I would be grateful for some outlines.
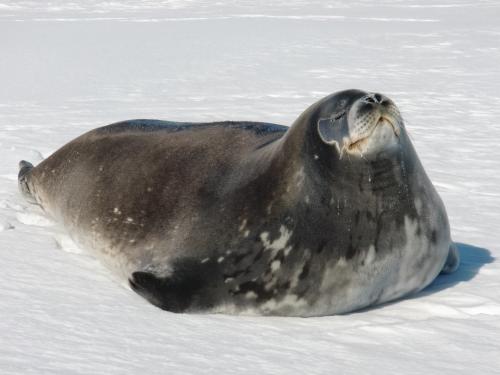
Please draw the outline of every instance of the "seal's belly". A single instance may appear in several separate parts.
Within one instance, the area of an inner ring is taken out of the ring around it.
[[[446,260],[450,243],[449,233],[445,231],[429,238],[426,234],[428,230],[422,230],[423,222],[418,222],[406,217],[401,230],[405,231],[406,242],[394,248],[377,251],[373,244],[365,251],[360,251],[355,257],[348,259],[342,257],[328,261],[321,274],[309,279],[300,277],[303,270],[303,264],[299,262],[295,265],[296,271],[292,271],[288,276],[290,287],[284,295],[277,295],[258,304],[246,304],[236,300],[219,306],[212,311],[216,312],[253,314],[307,316],[317,316],[339,314],[390,301],[420,290],[429,285],[440,272]],[[300,294],[299,289],[309,289],[308,294]],[[291,249],[290,253],[301,249]]]
[[[418,223],[406,217],[404,227],[406,234],[406,243],[402,246],[394,248],[384,252],[384,256],[377,256],[374,246],[370,246],[368,250],[348,262],[342,259],[326,269],[320,288],[320,297],[314,307],[314,313],[319,315],[344,313],[368,306],[391,301],[424,288],[431,283],[441,270],[446,260],[450,244],[449,234],[442,233],[434,239],[428,237],[418,229]]]
[[[364,251],[359,251],[355,257],[348,259],[343,257],[327,260],[322,275],[308,279],[300,276],[303,271],[303,264],[299,262],[295,265],[296,270],[286,275],[279,275],[279,268],[274,274],[276,278],[285,277],[289,282],[289,288],[285,293],[263,300],[258,296],[259,292],[242,294],[240,298],[233,297],[220,299],[223,303],[215,305],[211,312],[276,315],[311,316],[329,315],[349,312],[365,307],[390,301],[420,290],[432,282],[442,269],[448,254],[450,239],[448,231],[438,232],[432,229],[435,221],[416,221],[406,216],[403,224],[399,230],[404,231],[405,242],[389,249],[376,249],[375,245],[371,245]],[[91,247],[97,250],[99,258],[117,273],[122,278],[126,278],[135,270],[145,270],[160,274],[168,274],[171,270],[170,252],[164,252],[165,242],[161,252],[147,249],[158,248],[158,244],[148,243],[139,243],[139,248],[123,240],[116,242],[110,241],[94,242]],[[281,235],[270,243],[266,236],[261,236],[262,246],[269,257],[266,261],[272,269],[275,265],[272,254],[277,255],[281,250],[290,257],[295,251],[301,252],[300,248],[292,249],[292,234],[282,226]],[[237,278],[234,282],[242,291],[249,280]],[[307,283],[310,292],[302,296],[297,290],[304,289]],[[231,256],[225,255],[224,261],[217,264],[223,266],[231,261]],[[257,272],[263,265],[255,263],[251,268],[252,272]],[[259,283],[263,277],[258,277],[249,282]],[[221,269],[222,274],[233,272],[235,270]],[[213,274],[211,278],[215,281],[221,275]],[[163,269],[150,269],[152,264]],[[233,283],[225,283],[228,288]],[[220,285],[221,292],[225,287]],[[204,259],[199,260],[203,265]]]

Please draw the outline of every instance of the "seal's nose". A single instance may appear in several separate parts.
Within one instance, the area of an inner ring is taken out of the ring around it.
[[[390,99],[383,95],[379,93],[371,93],[362,98],[363,101],[367,103],[376,103],[382,105],[387,105],[391,102]]]

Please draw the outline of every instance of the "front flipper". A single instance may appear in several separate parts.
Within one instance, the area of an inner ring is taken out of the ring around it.
[[[190,295],[195,291],[199,289],[199,284],[195,281],[185,289],[182,283],[176,282],[170,278],[164,278],[158,277],[151,273],[139,271],[140,272],[134,272],[129,280],[129,284],[133,290],[151,303],[162,309],[173,312],[183,312],[190,306]]]
[[[449,274],[454,272],[458,269],[460,262],[460,256],[457,248],[455,244],[451,243],[446,261],[441,272],[443,274]]]
[[[162,309],[172,312],[180,313],[189,310],[198,310],[207,309],[213,306],[213,300],[210,294],[210,286],[214,281],[216,277],[213,267],[206,263],[202,264],[197,260],[185,259],[180,262],[176,262],[174,270],[170,276],[166,277],[160,277],[150,272],[139,271],[133,273],[129,279],[129,284],[133,290],[151,303]]]

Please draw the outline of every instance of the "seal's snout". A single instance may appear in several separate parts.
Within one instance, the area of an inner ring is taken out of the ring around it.
[[[354,103],[351,108],[348,119],[348,139],[346,143],[346,150],[347,152],[361,155],[382,150],[397,143],[397,139],[400,135],[402,122],[400,113],[394,102],[387,97],[379,93],[371,93],[364,96]]]
[[[370,103],[379,104],[385,106],[389,106],[387,105],[393,104],[391,100],[385,96],[381,94],[377,93],[371,93],[362,98],[363,102]]]

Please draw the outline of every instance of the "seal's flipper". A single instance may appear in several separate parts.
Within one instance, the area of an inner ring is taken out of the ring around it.
[[[24,160],[21,160],[19,163],[18,184],[19,188],[25,199],[31,203],[37,203],[36,200],[31,191],[28,183],[30,175],[31,170],[33,169],[33,165],[31,163]]]
[[[199,273],[193,272],[175,272],[171,277],[159,277],[149,272],[138,271],[133,273],[129,279],[129,284],[133,290],[151,303],[162,309],[173,312],[182,312],[192,306],[194,301],[202,288],[204,283]]]
[[[444,266],[443,267],[441,271],[442,274],[449,274],[454,272],[458,269],[460,262],[460,256],[457,248],[455,244],[453,242],[450,246],[448,255]]]
[[[22,159],[19,163],[19,169],[18,178],[20,179],[26,175],[33,167],[33,163],[32,165],[30,162],[23,160]]]

